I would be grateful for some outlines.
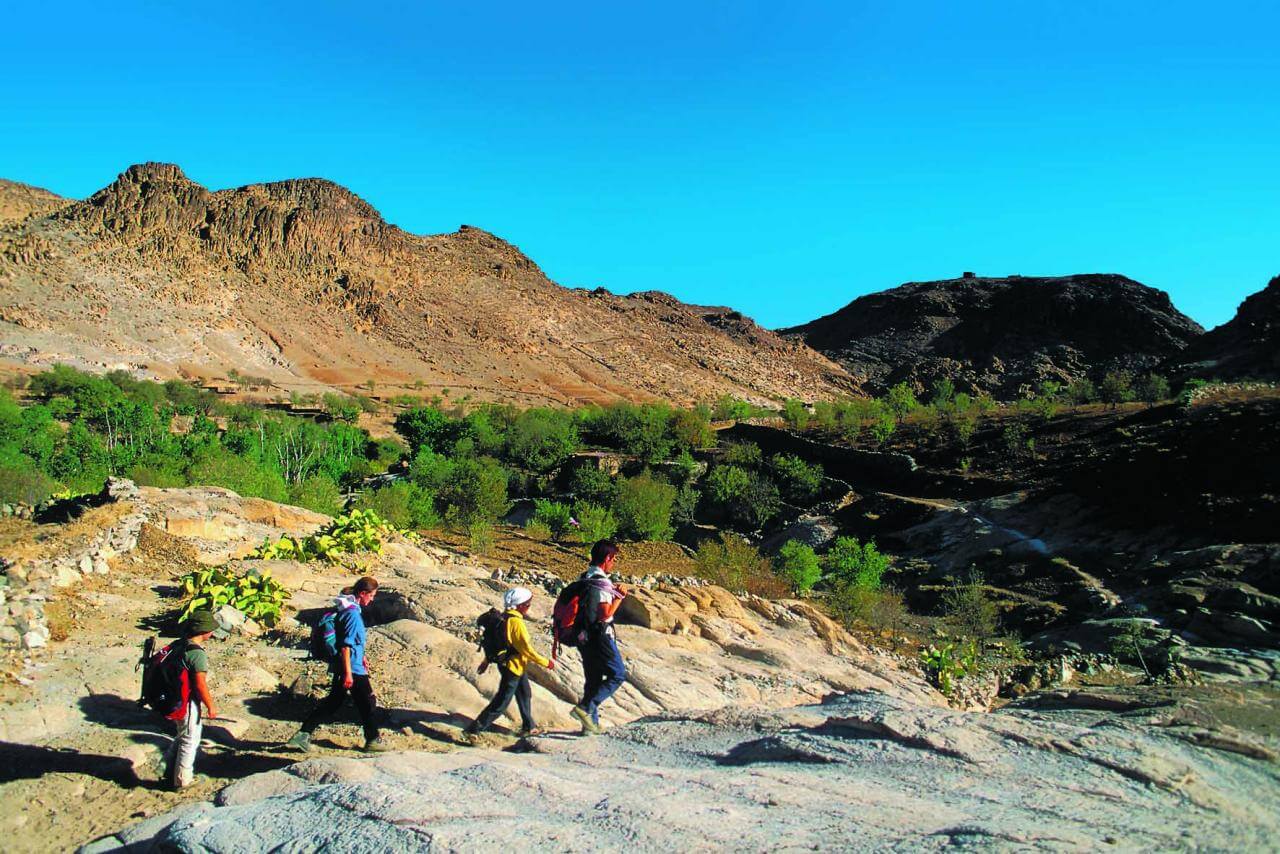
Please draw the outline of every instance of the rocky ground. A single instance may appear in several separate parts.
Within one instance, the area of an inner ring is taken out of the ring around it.
[[[305,627],[237,633],[212,645],[212,685],[224,720],[209,723],[198,784],[178,795],[159,787],[156,761],[167,736],[149,713],[137,708],[138,677],[133,668],[143,636],[172,627],[177,577],[192,568],[229,561],[237,568],[268,569],[294,591],[291,605],[303,616],[325,606],[331,594],[354,577],[340,566],[235,560],[266,536],[312,531],[324,517],[216,489],[142,490],[136,499],[96,508],[65,526],[7,520],[0,541],[28,567],[55,565],[63,553],[81,550],[93,531],[121,517],[145,516],[136,545],[108,559],[108,572],[88,574],[52,591],[46,609],[51,636],[46,646],[6,657],[6,678],[0,691],[0,801],[12,851],[65,850],[185,803],[205,801],[235,779],[292,765],[300,757],[279,751],[278,745],[292,733],[326,678],[318,665],[305,662]],[[892,655],[867,649],[807,603],[737,599],[719,588],[664,583],[637,589],[619,630],[632,678],[602,716],[610,728],[657,715],[693,714],[731,707],[777,707],[811,703],[851,690],[872,690],[926,706],[941,706],[944,699]],[[457,730],[482,708],[497,679],[492,672],[479,676],[472,622],[497,600],[511,575],[440,549],[397,540],[366,565],[385,585],[370,611],[369,658],[394,749],[414,754],[457,751]],[[582,677],[579,663],[571,653],[554,672],[536,671],[534,703],[541,723],[563,734],[573,730],[567,711]],[[349,756],[362,739],[351,719],[318,734],[319,755]],[[532,610],[535,640],[545,647],[551,595],[543,589]],[[517,572],[520,583],[558,585],[554,572]],[[507,728],[488,737],[488,749],[511,748],[517,741]]]

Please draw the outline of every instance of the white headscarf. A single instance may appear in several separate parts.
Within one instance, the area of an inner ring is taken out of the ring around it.
[[[503,603],[504,609],[513,609],[531,600],[533,595],[528,589],[520,587],[516,587],[509,590],[504,594]]]

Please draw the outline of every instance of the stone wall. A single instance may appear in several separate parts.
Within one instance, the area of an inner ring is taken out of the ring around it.
[[[126,515],[82,546],[57,556],[9,564],[4,567],[4,584],[0,588],[0,650],[35,649],[47,645],[50,636],[45,613],[45,605],[58,589],[68,587],[87,575],[108,573],[110,559],[135,549],[141,527],[148,518],[144,509]],[[137,486],[130,481],[111,478],[95,501],[106,503],[135,499],[138,495]]]

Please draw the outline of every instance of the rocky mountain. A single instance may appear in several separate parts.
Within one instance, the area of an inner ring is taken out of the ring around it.
[[[989,278],[966,275],[958,279],[912,283],[858,298],[838,311],[801,326],[780,330],[783,335],[806,343],[839,362],[876,391],[904,381],[926,390],[940,378],[950,378],[959,390],[984,390],[1005,399],[1045,380],[1068,382],[1116,367],[1138,370],[1149,369],[1179,352],[1204,331],[1195,322],[1175,309],[1167,294],[1119,275],[1097,274],[1042,278],[1025,277]]]
[[[1222,379],[1256,378],[1261,379],[1280,379],[1280,275],[1270,281],[1266,288],[1250,296],[1241,304],[1233,320],[1206,333],[1178,355],[1177,361],[1191,375]]]
[[[33,216],[12,216],[0,230],[0,324],[8,356],[31,362],[66,361],[91,367],[145,367],[161,376],[225,377],[229,369],[270,379],[281,388],[305,390],[373,382],[384,388],[452,389],[478,398],[533,403],[659,398],[684,401],[729,393],[760,399],[784,395],[827,396],[857,388],[845,370],[799,342],[788,341],[732,311],[687,306],[655,290],[628,296],[558,286],[514,246],[478,228],[463,226],[455,233],[420,237],[388,224],[366,201],[334,183],[316,179],[291,180],[213,192],[188,179],[177,166],[151,163],[131,167],[91,198],[56,208],[38,200],[26,203]]]
[[[0,226],[8,225],[20,222],[30,216],[45,216],[72,202],[47,190],[18,182],[0,179]]]

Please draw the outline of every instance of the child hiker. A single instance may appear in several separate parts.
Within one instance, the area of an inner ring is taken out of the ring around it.
[[[194,778],[194,765],[201,741],[203,720],[200,707],[205,707],[209,720],[217,717],[212,698],[207,685],[208,658],[203,646],[218,628],[213,613],[207,610],[194,611],[182,626],[182,639],[176,642],[168,660],[171,664],[171,680],[174,684],[188,686],[179,696],[185,697],[185,713],[178,717],[176,712],[172,718],[176,725],[176,735],[165,756],[165,781],[176,790],[184,788],[192,783]]]
[[[489,727],[507,708],[514,696],[522,719],[521,736],[529,736],[537,732],[531,709],[531,690],[527,667],[530,661],[548,669],[554,669],[555,661],[543,656],[532,648],[524,618],[528,612],[533,594],[525,588],[517,587],[506,591],[503,600],[504,613],[495,619],[501,619],[504,625],[494,627],[505,634],[505,647],[498,652],[495,662],[499,667],[500,683],[495,696],[477,718],[464,730],[464,736],[469,742]],[[478,671],[483,673],[491,662],[487,654]]]

